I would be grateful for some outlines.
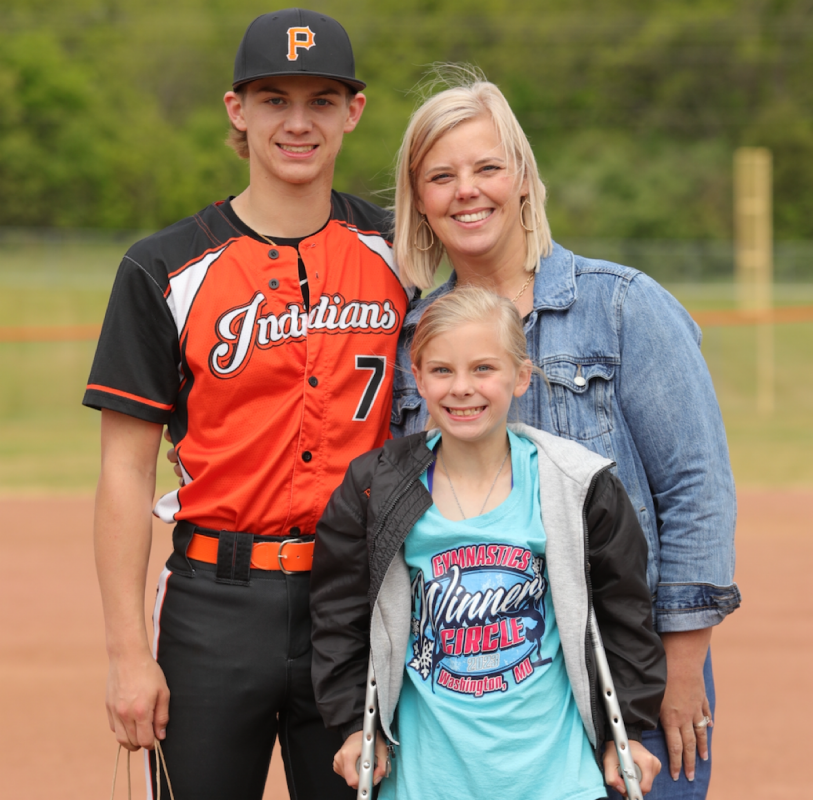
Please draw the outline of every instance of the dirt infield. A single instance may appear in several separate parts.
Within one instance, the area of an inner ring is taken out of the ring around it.
[[[86,800],[109,797],[115,747],[103,707],[106,664],[100,603],[95,579],[91,539],[92,498],[0,498],[0,710],[0,797],[10,800]],[[808,749],[803,725],[813,714],[813,693],[809,687],[813,652],[813,595],[804,590],[806,571],[813,558],[813,536],[804,512],[813,505],[813,491],[762,492],[741,491],[737,578],[745,604],[714,634],[713,647],[718,699],[714,745],[714,774],[710,800],[803,800],[811,795],[806,766]],[[152,587],[169,547],[169,527],[157,523],[149,581]],[[267,800],[288,798],[276,752],[266,794]],[[143,797],[143,762],[139,755],[132,758],[135,797]],[[123,784],[116,796],[127,796]]]

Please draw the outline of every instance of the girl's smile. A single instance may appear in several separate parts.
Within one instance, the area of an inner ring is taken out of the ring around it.
[[[485,410],[485,406],[477,406],[479,407],[467,408],[454,408],[446,407],[447,412],[452,416],[461,416],[470,417],[478,414]]]
[[[530,380],[530,365],[518,366],[502,343],[498,324],[494,320],[478,323],[466,323],[433,338],[424,349],[419,367],[412,367],[420,393],[426,400],[428,411],[445,436],[467,443],[486,443],[495,438],[504,439],[506,423],[512,400],[525,392]]]

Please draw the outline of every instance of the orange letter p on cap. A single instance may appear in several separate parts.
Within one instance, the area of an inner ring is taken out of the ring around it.
[[[287,30],[288,40],[288,48],[287,59],[290,61],[296,61],[299,55],[297,50],[300,48],[307,50],[314,46],[314,32],[308,27],[292,27]]]

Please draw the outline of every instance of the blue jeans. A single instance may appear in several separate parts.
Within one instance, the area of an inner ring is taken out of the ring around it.
[[[669,771],[669,758],[663,729],[660,725],[653,731],[644,731],[642,738],[643,745],[662,762],[662,770],[655,780],[651,792],[646,796],[646,800],[704,800],[707,795],[711,774],[712,752],[711,748],[713,728],[708,728],[709,761],[702,761],[698,755],[696,759],[695,778],[693,782],[688,781],[682,768],[677,781],[673,781]],[[710,705],[712,718],[714,718],[716,701],[710,650],[704,665],[704,677],[707,697]],[[622,796],[613,789],[607,788],[609,800],[623,800]]]

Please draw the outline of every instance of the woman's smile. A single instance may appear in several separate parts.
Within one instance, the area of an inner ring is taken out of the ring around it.
[[[520,218],[521,197],[527,190],[527,181],[519,181],[492,121],[487,116],[479,116],[461,123],[437,140],[427,153],[416,173],[417,208],[423,214],[437,237],[442,241],[456,270],[466,262],[496,257],[520,268],[525,259],[525,237]]]
[[[492,215],[494,209],[487,209],[480,211],[471,211],[458,213],[452,215],[455,220],[462,223],[475,223],[486,219]]]

